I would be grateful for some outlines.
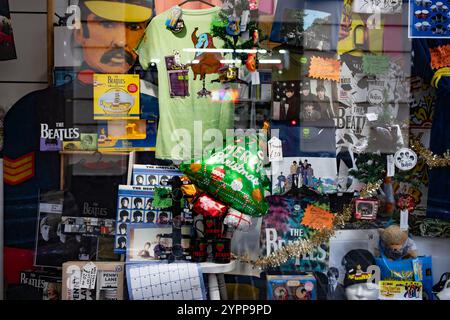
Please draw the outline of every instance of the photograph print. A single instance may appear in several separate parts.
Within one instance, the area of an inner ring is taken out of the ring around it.
[[[150,260],[157,260],[165,258],[171,251],[172,247],[172,226],[167,226],[155,224],[130,224],[129,229],[129,245],[127,249],[127,261],[132,262],[136,262]]]
[[[289,157],[282,160],[284,161],[274,162],[272,164],[272,194],[283,194],[295,187],[299,188],[303,186],[306,186],[324,193],[333,193],[336,189],[335,179],[336,177],[336,158],[298,157]]]

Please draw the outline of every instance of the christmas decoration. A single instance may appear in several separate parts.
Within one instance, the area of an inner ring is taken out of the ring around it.
[[[247,232],[252,224],[251,217],[231,208],[230,208],[224,220],[224,224],[236,230],[244,232]]]
[[[381,180],[379,180],[375,182],[368,182],[365,186],[360,192],[360,198],[366,199],[371,198],[377,194],[377,192],[380,188],[383,183],[383,181]]]
[[[397,196],[396,205],[400,210],[406,210],[410,213],[413,213],[415,209],[416,205],[416,203],[414,197],[408,194],[402,194]]]
[[[349,171],[350,174],[361,182],[366,184],[371,183],[373,184],[376,183],[380,180],[384,179],[386,172],[386,157],[376,154],[363,153],[359,155],[356,161],[357,170],[353,169]]]
[[[233,144],[227,145],[224,150],[217,152],[207,159],[200,163],[181,163],[180,168],[189,178],[198,187],[229,206],[243,213],[253,216],[260,216],[265,215],[268,210],[269,206],[264,198],[265,192],[269,190],[270,183],[266,175],[263,166],[264,154],[259,145],[258,136],[254,135],[250,135],[235,140]],[[218,172],[222,172],[222,168],[224,173],[224,178],[220,180],[213,178],[213,173],[217,178]]]
[[[254,39],[250,37],[246,41],[242,35],[247,32],[252,36],[256,31],[260,35],[262,34],[257,25],[257,19],[248,18],[245,12],[249,10],[249,6],[248,1],[235,1],[228,6],[224,6],[213,21],[211,27],[211,36],[220,38],[224,42],[223,49],[232,49],[235,51],[232,53],[233,59],[237,59],[246,62],[248,59],[248,53],[242,51],[254,49],[255,45]],[[246,24],[244,20],[248,20]]]
[[[223,204],[217,201],[209,196],[205,194],[202,194],[195,202],[193,206],[193,211],[204,216],[205,217],[223,217],[227,211],[227,207]]]
[[[411,148],[417,153],[419,157],[423,158],[428,166],[432,169],[438,167],[446,167],[450,166],[450,152],[448,151],[440,156],[435,154],[430,150],[424,147],[422,143],[415,137],[411,139],[410,144]]]
[[[155,209],[163,209],[171,207],[172,205],[171,189],[169,188],[162,188],[156,187],[154,193],[154,197],[152,205]]]
[[[312,251],[316,247],[323,243],[328,241],[334,234],[334,229],[344,226],[352,217],[352,206],[345,206],[342,213],[336,215],[333,221],[333,229],[323,229],[314,234],[308,239],[300,240],[285,246],[266,257],[262,257],[254,261],[247,256],[235,257],[238,261],[251,264],[254,267],[261,269],[266,269],[272,267],[277,267],[285,263],[290,259],[298,257]]]

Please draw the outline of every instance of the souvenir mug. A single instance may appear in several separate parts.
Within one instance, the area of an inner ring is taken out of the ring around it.
[[[231,239],[223,238],[214,240],[213,239],[212,246],[213,262],[216,263],[225,264],[230,262],[231,260]]]
[[[417,31],[422,31],[422,23],[421,22],[417,22],[416,24],[415,22],[415,27]]]
[[[191,249],[192,261],[195,262],[206,262],[207,260],[207,252],[208,242],[204,239],[196,239],[191,241]]]
[[[443,25],[439,24],[434,28],[433,27],[433,31],[434,33],[439,35],[444,33],[444,29]]]
[[[448,19],[443,15],[439,13],[437,14],[430,19],[436,23],[441,23]]]
[[[223,219],[220,217],[214,217],[208,216],[210,217],[204,217],[204,235],[206,239],[216,239],[220,237],[221,237],[223,230]]]
[[[422,30],[424,31],[428,31],[430,29],[431,25],[426,21],[425,20],[422,24]]]

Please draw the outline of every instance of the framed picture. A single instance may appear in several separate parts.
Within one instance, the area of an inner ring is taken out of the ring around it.
[[[355,214],[355,218],[361,220],[375,220],[377,215],[379,205],[378,200],[366,200],[358,199],[355,204],[356,208]]]
[[[140,262],[150,260],[155,260],[166,259],[171,254],[173,245],[172,236],[172,226],[157,224],[129,224],[127,230],[129,243],[128,244],[126,252],[127,252],[126,259],[129,262]]]
[[[87,260],[96,260],[97,254],[98,237],[94,236],[86,235],[84,231],[77,234],[68,234],[64,233],[63,217],[62,213],[63,209],[63,191],[51,191],[40,195],[40,199],[36,235],[35,259],[34,264],[37,267],[61,267],[62,263],[68,261]]]
[[[128,241],[127,230],[129,224],[153,224],[158,223],[160,224],[171,225],[172,221],[172,212],[167,209],[157,209],[153,206],[154,194],[154,186],[137,186],[119,185],[117,207],[116,230],[116,242],[114,251],[115,253],[124,254],[126,251]]]

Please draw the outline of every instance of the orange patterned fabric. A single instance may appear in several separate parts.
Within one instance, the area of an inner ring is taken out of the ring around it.
[[[433,69],[439,69],[445,67],[450,67],[450,45],[442,45],[444,46],[439,46],[435,48],[430,48],[431,60],[431,65]]]

